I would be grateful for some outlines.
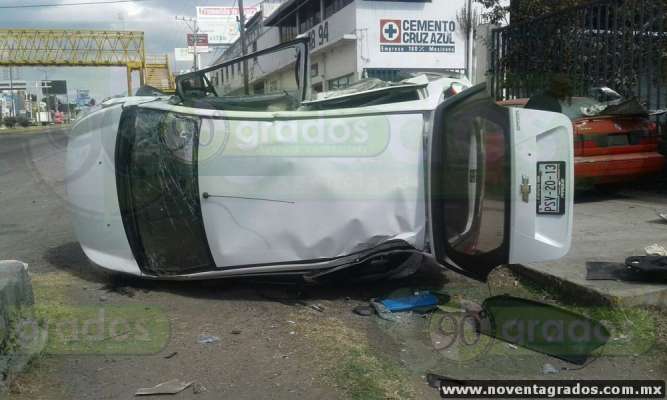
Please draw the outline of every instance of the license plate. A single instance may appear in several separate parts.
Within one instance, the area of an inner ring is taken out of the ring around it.
[[[566,187],[565,166],[565,162],[559,161],[552,162],[537,162],[537,214],[558,215],[563,215],[565,212],[565,191]]]

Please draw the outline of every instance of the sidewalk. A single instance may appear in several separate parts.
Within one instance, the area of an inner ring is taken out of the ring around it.
[[[624,305],[649,305],[667,307],[667,284],[645,284],[614,281],[586,281],[586,261],[599,261],[624,262],[626,257],[636,255],[645,255],[644,247],[656,243],[667,246],[667,223],[657,216],[656,210],[667,210],[667,195],[643,191],[628,190],[612,195],[584,194],[575,203],[575,210],[572,248],[567,256],[557,261],[518,266],[514,266],[514,270],[545,285],[555,285],[567,294],[580,297],[594,303],[608,303]]]

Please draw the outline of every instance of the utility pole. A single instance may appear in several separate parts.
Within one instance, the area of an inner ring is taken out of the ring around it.
[[[473,4],[473,0],[468,0],[466,10],[466,18],[468,21],[468,31],[466,37],[466,43],[467,47],[466,52],[466,74],[468,79],[472,82],[474,82],[474,79],[472,75],[473,62],[474,30],[477,28],[474,26],[473,9],[472,11]]]
[[[9,69],[9,73],[10,91],[10,95],[12,104],[11,111],[11,115],[12,117],[16,117],[16,108],[14,92],[13,87],[13,74],[12,70],[13,68],[10,64]]]
[[[193,42],[194,55],[193,70],[196,71],[199,69],[198,60],[197,42],[198,40],[199,26],[197,22],[196,18],[181,16],[177,16],[174,18],[178,21],[182,21],[185,22],[187,26],[190,30],[194,36],[194,44]]]
[[[241,44],[242,56],[247,55],[247,46],[245,34],[245,18],[244,11],[243,0],[238,0],[239,20],[239,28]],[[247,95],[249,95],[249,86],[248,67],[247,60],[243,60],[243,70],[244,92]]]
[[[13,90],[13,82],[12,69],[12,65],[9,65],[9,71],[10,91],[10,96],[12,104],[11,111],[11,115],[12,117],[16,117],[16,113],[15,100]],[[12,53],[14,45],[12,44],[10,48],[10,54]]]

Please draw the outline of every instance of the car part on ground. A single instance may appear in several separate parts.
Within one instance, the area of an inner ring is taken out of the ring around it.
[[[554,306],[529,300],[503,295],[486,299],[482,305],[485,317],[479,324],[480,332],[486,335],[576,364],[583,366],[595,350],[606,344],[610,337],[608,329],[600,323],[582,315]]]
[[[647,282],[654,281],[654,277],[647,277],[623,263],[613,262],[604,262],[590,261],[586,263],[586,280],[593,281],[614,281],[637,282]]]
[[[642,272],[648,274],[654,274],[667,275],[667,257],[663,256],[632,256],[627,258],[626,259],[625,264]]]
[[[625,263],[609,262],[586,262],[587,273],[586,280],[615,280],[631,282],[660,283],[667,283],[667,257],[659,255],[651,255],[647,256],[634,256],[626,258]]]
[[[411,296],[392,298],[386,298],[378,301],[381,303],[391,312],[397,312],[408,311],[416,309],[434,309],[439,302],[438,298],[429,292],[427,291],[417,291]]]
[[[179,393],[191,386],[194,382],[188,382],[182,381],[178,379],[174,379],[169,381],[161,383],[153,387],[149,388],[141,388],[136,391],[135,396],[162,395],[171,395]]]
[[[654,244],[648,246],[644,249],[646,253],[646,255],[653,256],[667,256],[667,249],[663,246],[654,243]]]

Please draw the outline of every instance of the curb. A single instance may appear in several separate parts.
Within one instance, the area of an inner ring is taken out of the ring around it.
[[[618,298],[601,293],[592,289],[558,277],[550,274],[540,272],[523,265],[518,264],[514,264],[509,266],[512,271],[521,276],[557,291],[565,298],[576,298],[578,302],[588,305],[595,306],[617,306],[620,302]]]

